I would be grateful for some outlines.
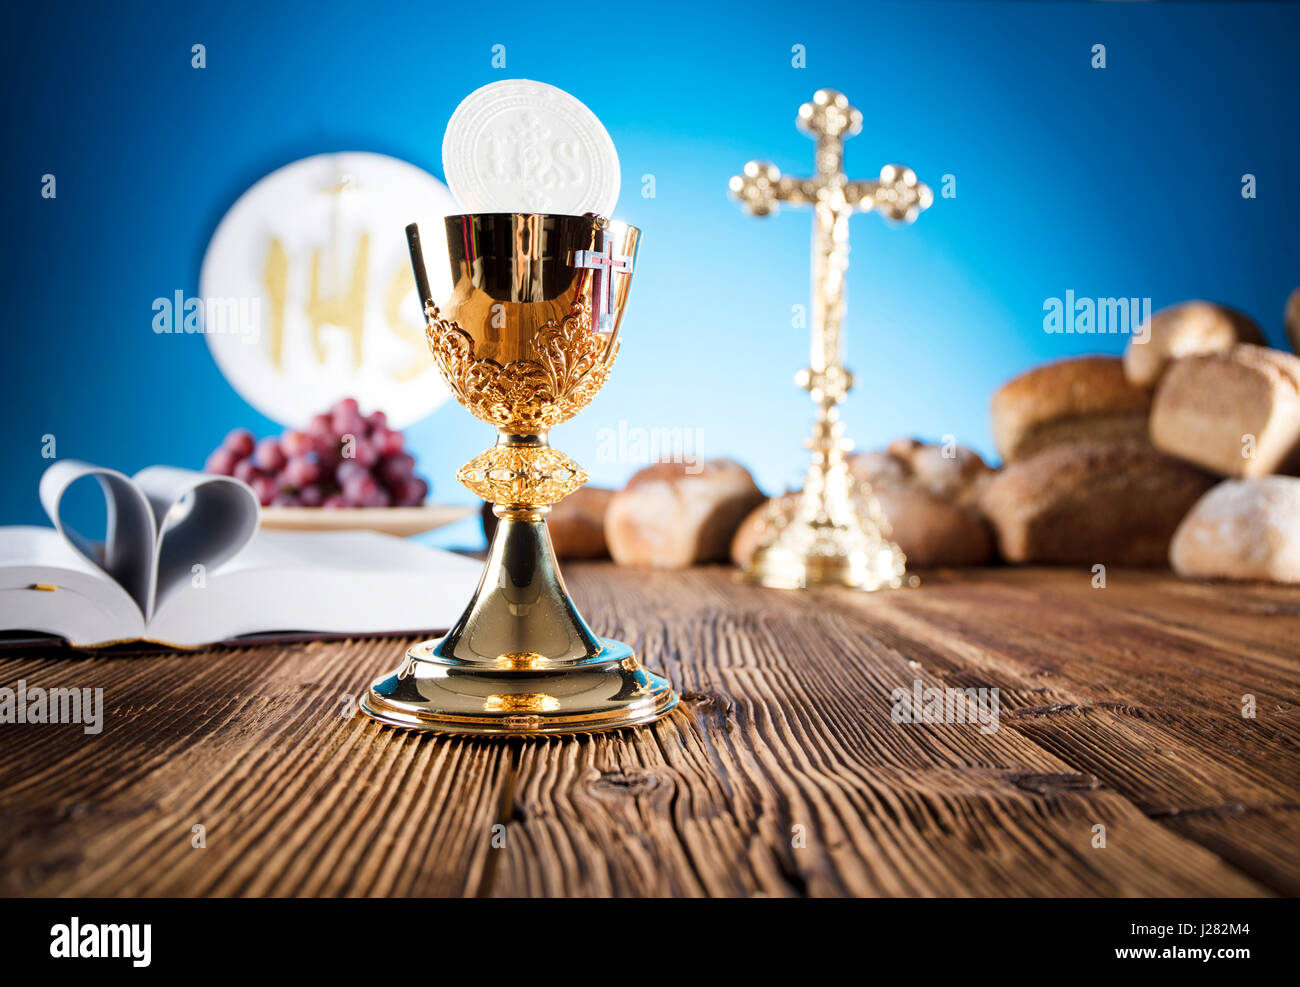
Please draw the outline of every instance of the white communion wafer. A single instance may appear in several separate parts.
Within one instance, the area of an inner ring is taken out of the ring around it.
[[[447,184],[462,208],[468,212],[539,212],[579,215],[590,212],[609,217],[616,206],[620,184],[619,162],[613,141],[596,116],[581,101],[553,86],[530,80],[517,79],[496,82],[477,89],[462,101],[449,120],[443,143],[443,162]]]

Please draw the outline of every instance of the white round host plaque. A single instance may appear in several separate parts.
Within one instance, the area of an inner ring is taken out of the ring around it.
[[[342,396],[355,396],[364,412],[382,408],[393,427],[403,427],[426,416],[446,400],[448,393],[428,350],[404,232],[407,223],[419,222],[423,251],[435,300],[446,299],[451,289],[442,217],[460,212],[447,188],[427,172],[397,159],[364,151],[310,156],[276,170],[248,189],[223,217],[207,248],[200,275],[205,334],[216,362],[231,385],[257,410],[286,426],[302,426]]]
[[[443,145],[443,164],[447,182],[466,212],[543,212],[576,215],[592,212],[607,217],[613,213],[620,189],[620,165],[615,145],[601,122],[587,106],[568,93],[548,84],[521,78],[490,83],[472,92],[457,107],[447,125]]]

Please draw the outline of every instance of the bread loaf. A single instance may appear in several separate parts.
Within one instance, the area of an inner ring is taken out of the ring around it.
[[[635,473],[625,488],[611,498],[605,517],[605,534],[611,555],[618,564],[678,568],[696,563],[725,560],[736,529],[747,514],[765,499],[746,468],[731,460],[719,459],[702,463],[698,473],[690,473],[684,464],[664,463],[651,465]]]
[[[1124,355],[1123,366],[1128,380],[1138,386],[1150,388],[1155,385],[1171,361],[1181,357],[1204,353],[1223,352],[1240,342],[1264,344],[1265,339],[1258,325],[1245,314],[1230,308],[1206,301],[1190,301],[1162,309],[1131,339]]]
[[[733,536],[730,548],[731,559],[738,566],[744,566],[759,546],[772,533],[771,522],[773,518],[791,512],[798,497],[796,492],[765,501],[754,507],[737,528]]]
[[[996,445],[1005,463],[1011,463],[1057,444],[1082,441],[1115,441],[1146,436],[1150,398],[1148,392],[1128,382],[1119,358],[1098,356],[1073,358],[1040,366],[1010,381],[996,392],[992,401],[992,429]]]
[[[888,446],[888,457],[902,467],[903,476],[899,478],[941,499],[959,504],[974,504],[979,488],[993,473],[977,452],[959,445],[930,444],[909,438],[896,440]],[[889,482],[889,478],[871,476],[869,462],[856,456],[850,458],[850,466],[855,474],[874,484]]]
[[[1151,442],[1159,449],[1225,476],[1258,476],[1281,472],[1291,472],[1300,467],[1300,356],[1249,344],[1240,344],[1225,353],[1187,357],[1174,362],[1163,377],[1154,397],[1150,423]]]
[[[995,529],[1002,556],[1012,562],[1104,564],[1166,564],[1171,536],[1188,510],[1214,480],[1193,467],[1159,453],[1143,440],[1128,440],[1120,442],[1085,442],[1054,446],[1004,468],[986,486],[979,502]]]
[[[993,554],[993,539],[988,525],[977,512],[922,490],[883,486],[874,492],[890,528],[890,537],[905,554],[909,565],[920,566],[951,565],[981,565],[989,562]]]

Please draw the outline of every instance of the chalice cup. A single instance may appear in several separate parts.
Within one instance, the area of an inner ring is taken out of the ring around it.
[[[416,226],[406,228],[416,282],[424,306],[428,343],[450,391],[476,417],[498,429],[497,444],[461,468],[456,478],[493,506],[498,522],[479,587],[448,635],[409,647],[399,669],[374,681],[360,705],[366,714],[389,725],[458,734],[519,735],[586,732],[644,724],[665,715],[679,701],[666,678],[643,668],[631,646],[594,634],[577,610],[564,585],[546,524],[548,510],[588,479],[577,463],[548,444],[548,430],[578,414],[604,385],[619,350],[619,336],[640,230],[595,216],[502,213],[453,216],[444,219],[454,288],[441,310],[432,299]]]

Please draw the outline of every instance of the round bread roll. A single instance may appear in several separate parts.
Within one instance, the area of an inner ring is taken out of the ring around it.
[[[1266,341],[1258,325],[1244,313],[1215,303],[1197,300],[1181,303],[1156,312],[1148,325],[1131,338],[1123,359],[1124,371],[1129,381],[1137,386],[1153,388],[1172,360],[1191,355],[1226,351],[1237,343],[1245,342],[1263,345]]]
[[[765,499],[746,468],[730,459],[715,459],[690,467],[681,464],[659,463],[644,468],[633,475],[625,488],[612,496],[605,514],[605,534],[611,557],[620,565],[638,565],[662,568],[679,568],[698,563],[726,560],[736,529],[751,510]]]
[[[799,494],[791,493],[777,498],[773,498],[758,505],[745,517],[737,528],[730,546],[731,559],[738,566],[743,567],[748,561],[758,547],[772,532],[771,521],[783,513],[788,514],[793,508]]]
[[[1180,524],[1170,545],[1170,564],[1180,576],[1300,583],[1300,478],[1272,476],[1258,479],[1225,480],[1203,495]]]

